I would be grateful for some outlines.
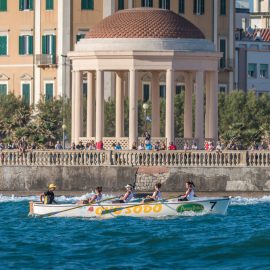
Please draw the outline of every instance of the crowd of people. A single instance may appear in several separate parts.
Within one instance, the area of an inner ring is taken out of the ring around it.
[[[183,148],[177,148],[175,143],[171,142],[167,145],[161,141],[153,141],[149,132],[145,132],[143,141],[140,141],[138,145],[134,142],[132,146],[132,150],[160,151],[165,150],[183,150],[188,151],[193,150],[217,151],[219,152],[229,150],[260,150],[270,150],[270,143],[263,142],[259,143],[254,142],[246,149],[239,143],[231,142],[227,144],[223,143],[221,140],[216,142],[209,140],[205,140],[203,148],[199,148],[195,141],[186,141],[183,146]],[[45,145],[45,149],[49,150],[64,150],[62,149],[71,150],[103,150],[104,148],[103,142],[97,143],[93,140],[84,144],[81,140],[78,144],[72,143],[67,147],[63,146],[62,141],[56,141],[56,143],[50,140]],[[17,142],[10,142],[5,144],[0,140],[0,151],[5,150],[19,150],[20,152],[24,152],[34,150],[40,148],[34,143],[28,143],[24,137]],[[111,144],[111,150],[123,150],[124,148],[120,142]]]

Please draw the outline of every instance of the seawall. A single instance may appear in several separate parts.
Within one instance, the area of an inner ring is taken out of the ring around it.
[[[60,191],[90,191],[99,185],[103,186],[104,191],[117,191],[122,190],[127,183],[134,183],[136,174],[136,189],[139,191],[151,191],[155,182],[161,182],[163,191],[173,192],[185,189],[184,185],[186,180],[191,180],[195,183],[197,191],[206,192],[210,191],[217,192],[224,192],[228,191],[235,192],[270,191],[270,167],[194,167],[190,168],[186,167],[139,167],[117,166],[92,166],[90,167],[82,166],[0,166],[0,191],[37,191],[44,190],[49,183],[54,182]]]

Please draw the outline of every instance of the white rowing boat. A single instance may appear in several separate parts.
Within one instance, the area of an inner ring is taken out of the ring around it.
[[[63,204],[55,204],[47,205],[37,202],[30,202],[30,215],[37,216],[67,217],[91,218],[106,219],[120,216],[137,217],[149,217],[154,218],[170,216],[189,215],[192,213],[201,214],[218,214],[225,215],[227,211],[230,202],[230,198],[226,197],[227,198],[196,198],[196,200],[188,201],[177,201],[176,199],[165,201],[146,203],[133,202],[122,204],[115,204],[104,202],[97,204],[85,205]]]

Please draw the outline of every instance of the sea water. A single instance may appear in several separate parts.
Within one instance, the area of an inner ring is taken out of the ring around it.
[[[192,215],[185,217],[154,219],[147,219],[120,217],[113,219],[99,221],[95,220],[64,218],[36,218],[28,217],[28,201],[38,199],[34,197],[0,196],[0,269],[193,269],[270,269],[270,197],[254,198],[234,198],[225,216],[213,215]],[[73,202],[81,198],[71,198],[61,197],[57,199],[64,202]]]

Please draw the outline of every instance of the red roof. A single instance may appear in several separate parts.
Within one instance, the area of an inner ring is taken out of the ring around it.
[[[106,18],[94,26],[86,36],[86,38],[162,38],[201,39],[205,38],[204,34],[199,29],[186,19],[169,10],[149,8],[139,8],[135,9],[128,9],[116,12],[113,15]]]

